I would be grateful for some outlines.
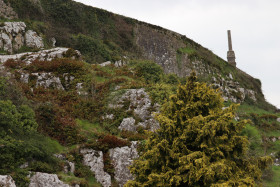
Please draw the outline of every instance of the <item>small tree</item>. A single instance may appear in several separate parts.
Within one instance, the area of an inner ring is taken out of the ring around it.
[[[160,128],[155,134],[153,132],[145,144],[142,152],[138,160],[135,160],[130,169],[135,176],[135,180],[127,182],[126,186],[231,186],[254,186],[255,182],[260,180],[262,174],[261,169],[265,168],[272,161],[270,157],[249,157],[247,153],[248,145],[247,137],[239,135],[247,122],[246,120],[238,122],[233,121],[236,105],[233,105],[223,110],[223,100],[220,94],[203,83],[196,82],[196,74],[192,73],[185,86],[178,86],[177,94],[170,97],[170,101],[164,104],[162,112],[155,117],[160,123]]]

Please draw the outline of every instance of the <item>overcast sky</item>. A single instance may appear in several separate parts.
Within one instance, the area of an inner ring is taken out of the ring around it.
[[[187,36],[207,48],[211,50],[216,54],[226,60],[227,44],[227,30],[231,30],[232,34],[233,46],[236,56],[237,67],[262,81],[262,88],[266,98],[269,102],[280,108],[280,83],[280,21],[280,0],[171,0],[76,0],[85,4],[101,8],[106,10],[160,26]]]

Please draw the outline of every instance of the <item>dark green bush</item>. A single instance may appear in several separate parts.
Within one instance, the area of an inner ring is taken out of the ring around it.
[[[159,83],[163,76],[164,75],[163,70],[161,66],[153,62],[149,61],[136,61],[132,62],[133,67],[134,66],[137,76],[142,77],[146,82],[147,83]]]

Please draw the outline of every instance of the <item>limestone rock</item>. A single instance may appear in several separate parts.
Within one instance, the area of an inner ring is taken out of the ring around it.
[[[31,30],[28,30],[25,34],[25,39],[26,45],[27,47],[40,49],[44,47],[43,39],[39,36],[38,37],[37,33]]]
[[[142,89],[131,89],[126,92],[122,98],[124,100],[128,99],[130,102],[129,110],[134,109],[134,113],[139,116],[142,120],[145,120],[149,118],[150,116],[149,108],[153,106],[151,106],[151,101],[147,93],[146,93],[144,88],[140,88]]]
[[[7,187],[16,187],[15,182],[12,178],[11,176],[7,175],[0,175],[0,186]]]
[[[56,40],[53,36],[53,38],[51,38],[52,46],[53,47],[57,46],[56,45]]]
[[[13,10],[13,8],[8,5],[2,0],[0,0],[0,17],[5,17],[3,18],[11,19],[18,18],[18,17],[17,13]]]
[[[11,54],[13,51],[12,45],[12,41],[10,37],[6,33],[2,33],[0,39],[1,37],[3,41],[3,45],[4,51],[10,52],[9,53]]]
[[[20,80],[20,81],[24,83],[28,83],[29,81],[29,77],[31,76],[36,79],[36,85],[34,86],[39,87],[50,88],[54,88],[64,90],[64,88],[61,82],[59,77],[57,77],[51,73],[44,73],[46,72],[40,73],[31,73],[31,75],[27,74],[29,73],[20,72],[21,75]]]
[[[13,49],[17,51],[24,45],[24,38],[20,32],[19,35],[18,33],[14,39]]]
[[[127,146],[119,148],[110,149],[109,151],[110,157],[112,161],[113,167],[114,165],[115,173],[114,171],[116,181],[118,182],[120,187],[121,187],[129,180],[133,180],[133,177],[129,170],[129,167],[132,163],[134,159],[138,158],[137,146],[137,142],[135,141],[133,141],[130,147]]]
[[[55,48],[47,50],[43,50],[36,52],[30,52],[17,54],[11,55],[0,55],[0,62],[3,63],[7,61],[8,59],[19,60],[26,63],[27,65],[31,63],[33,61],[37,59],[38,59],[42,61],[50,61],[56,58],[60,58],[64,57],[66,53],[69,48],[65,48],[60,47],[56,48]],[[76,55],[80,54],[77,50],[76,52],[78,53],[73,56],[75,58],[81,58],[78,56],[76,57]]]
[[[55,76],[51,73],[33,73],[30,75],[34,76],[38,76],[37,77],[36,87],[40,87],[39,86],[46,88],[54,88],[64,90],[64,88],[61,83],[60,78]]]
[[[4,28],[5,32],[10,34],[14,37],[18,34],[25,31],[26,26],[24,22],[5,22],[4,25],[5,25]]]
[[[277,118],[277,122],[280,122],[280,118]]]
[[[99,65],[103,67],[106,66],[111,65],[111,62],[109,61],[105,61],[107,62],[104,62],[100,64]]]
[[[121,97],[117,99],[116,103],[112,104],[109,105],[109,109],[110,108],[116,109],[124,107],[124,103],[128,101],[130,102],[129,106],[128,111],[133,111],[133,114],[140,118],[141,120],[140,124],[135,124],[135,120],[132,118],[128,118],[124,119],[118,128],[122,130],[126,130],[135,132],[138,126],[141,126],[148,130],[155,131],[159,126],[158,122],[153,118],[152,114],[159,111],[159,108],[157,104],[154,104],[152,107],[152,102],[147,93],[146,93],[144,88],[140,88],[142,89],[130,89],[125,92]]]
[[[110,187],[111,185],[111,177],[108,173],[104,172],[103,154],[102,151],[96,151],[92,149],[81,149],[80,151],[83,156],[83,164],[90,167],[90,169],[95,175],[95,177],[99,183],[101,183],[103,187]]]
[[[37,172],[30,178],[30,182],[29,187],[71,187],[67,184],[64,184],[63,182],[59,180],[57,175],[55,174],[50,174],[38,172]]]
[[[131,116],[130,118],[124,118],[122,122],[118,128],[121,130],[123,130],[135,132],[137,127],[135,124],[135,118],[134,120]]]

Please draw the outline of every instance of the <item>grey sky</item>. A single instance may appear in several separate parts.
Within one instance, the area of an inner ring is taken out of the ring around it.
[[[266,99],[273,104],[280,108],[280,97],[278,96],[280,92],[280,72],[280,0],[171,0],[79,0],[75,0],[85,4],[101,8],[116,13],[161,26],[187,36],[210,50],[226,60],[227,44],[227,34],[226,32],[229,28],[232,32],[233,46],[236,55],[237,67],[262,81],[262,86]]]

